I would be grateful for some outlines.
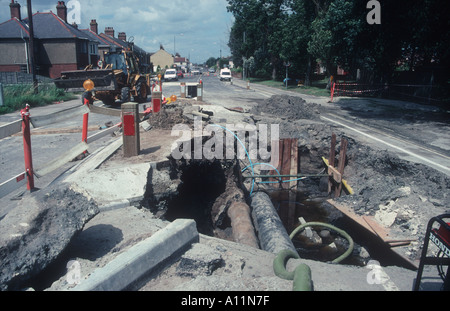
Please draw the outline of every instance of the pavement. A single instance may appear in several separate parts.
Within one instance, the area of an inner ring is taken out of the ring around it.
[[[276,254],[228,241],[199,234],[193,220],[181,219],[168,223],[155,218],[152,214],[138,206],[145,193],[149,171],[165,164],[171,151],[170,147],[177,137],[172,137],[170,131],[140,130],[143,135],[150,134],[151,139],[145,140],[140,149],[144,151],[138,158],[127,160],[120,156],[122,137],[110,138],[108,142],[93,152],[85,159],[70,168],[55,179],[94,199],[100,207],[100,213],[89,222],[74,242],[72,255],[80,265],[81,275],[70,283],[69,273],[60,277],[46,290],[103,290],[107,291],[128,290],[156,291],[161,290],[192,291],[292,291],[292,280],[284,280],[274,274],[273,264]],[[375,263],[365,267],[338,265],[303,259],[289,259],[286,269],[292,271],[301,263],[306,263],[311,268],[314,291],[411,291],[417,272],[393,266],[381,267]],[[433,268],[425,268],[422,290],[439,290],[439,281]],[[210,106],[216,113],[226,113],[229,119],[240,118],[239,113],[218,107]],[[85,255],[85,251],[91,251],[90,256]],[[109,233],[103,232],[106,227]]]

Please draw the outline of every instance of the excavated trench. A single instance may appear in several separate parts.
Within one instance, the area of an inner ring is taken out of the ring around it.
[[[245,185],[241,171],[247,164],[239,160],[206,160],[176,160],[171,158],[167,166],[158,170],[153,169],[149,172],[148,183],[143,206],[149,209],[159,218],[170,221],[180,218],[195,219],[199,233],[251,245],[253,236],[257,236],[254,219],[250,220],[254,232],[250,233],[248,227],[240,225],[239,229],[233,228],[233,221],[230,207],[235,203],[250,206],[249,180]],[[279,185],[267,187],[261,184],[256,184],[254,191],[264,191],[270,195],[270,199],[288,234],[292,232],[300,223],[298,218],[303,217],[306,222],[318,221],[334,225],[354,236],[355,248],[351,255],[341,263],[364,266],[371,258],[383,264],[402,265],[401,261],[380,245],[371,242],[371,237],[365,236],[352,221],[324,200],[329,199],[327,188],[327,178],[319,175],[300,181],[297,189],[280,190]],[[312,238],[299,233],[292,241],[301,258],[329,262],[343,254],[348,249],[348,241],[332,230],[324,229],[316,229]],[[322,165],[318,154],[329,152],[324,148],[299,146],[299,158],[303,169],[318,173]],[[289,192],[295,193],[295,202],[289,201]],[[247,235],[239,240],[238,235]],[[235,232],[242,229],[244,233]],[[295,207],[292,213],[293,203]],[[261,248],[261,244],[255,246]]]

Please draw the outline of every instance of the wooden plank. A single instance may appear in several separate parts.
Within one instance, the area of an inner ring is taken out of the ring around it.
[[[418,269],[418,263],[412,261],[403,254],[397,247],[405,245],[410,240],[398,240],[392,239],[390,233],[389,229],[384,227],[377,222],[373,217],[369,216],[360,216],[354,213],[354,211],[347,206],[342,204],[338,203],[332,199],[327,200],[328,204],[329,203],[348,217],[363,228],[365,229],[376,238],[380,240],[384,243],[389,246],[392,253],[396,255],[413,269]]]
[[[35,170],[34,174],[39,178],[46,175],[67,163],[71,161],[76,157],[85,151],[89,148],[88,144],[85,142],[81,142],[67,152],[65,153],[61,156],[49,162],[47,166],[44,168],[40,168],[42,169]]]
[[[343,177],[344,171],[346,156],[348,142],[346,139],[342,139],[341,142],[341,147],[339,159],[338,167],[338,171]],[[336,188],[335,191],[335,197],[340,197],[342,189],[342,183],[339,183]]]
[[[354,192],[350,185],[348,183],[345,179],[341,179],[342,184],[345,189],[346,192],[350,194],[353,194]],[[328,160],[323,157],[322,158],[322,159],[327,169],[329,169],[329,164]]]
[[[337,183],[341,183],[342,181],[342,176],[339,171],[335,168],[331,166],[328,166],[328,174],[330,177],[330,179],[332,179]]]
[[[18,120],[0,126],[0,140],[2,139],[18,133],[22,131],[22,120]]]
[[[330,153],[328,161],[329,161],[329,165],[333,166],[334,168],[335,162],[335,157],[336,139],[336,134],[334,133],[332,133],[331,144]]]
[[[50,114],[50,115],[30,117],[30,121],[34,128],[50,125],[70,119],[76,116],[84,114],[89,113],[89,109],[84,105],[74,107],[70,108]]]
[[[90,112],[93,113],[111,116],[120,117],[121,117],[121,110],[103,107],[99,107],[94,105],[91,105],[89,108]]]
[[[101,131],[95,134],[94,134],[87,138],[87,143],[89,144],[109,134],[111,134],[118,130],[121,126],[121,124],[117,124],[117,125],[111,127],[107,129]]]
[[[296,198],[297,192],[292,190],[297,190],[298,181],[291,181],[289,184],[289,200],[288,223],[288,228],[293,230],[296,218]],[[298,139],[291,139],[290,144],[290,175],[298,175]],[[290,179],[296,179],[291,177]]]
[[[333,167],[334,167],[335,157],[336,139],[336,134],[334,133],[332,133],[331,144],[329,157],[327,166],[329,165]],[[330,176],[328,183],[328,193],[331,193],[332,187],[332,181]]]
[[[291,144],[290,148],[291,152],[290,159],[290,175],[297,175],[298,173],[298,139],[291,139]],[[289,186],[290,190],[298,185],[298,181],[291,181]],[[290,179],[294,179],[296,178],[292,178]]]
[[[370,216],[361,216],[356,214],[352,209],[345,205],[337,202],[332,199],[326,201],[333,206],[354,221],[369,232],[384,241],[389,238],[389,230],[376,222],[377,221]]]
[[[277,140],[279,141],[272,141],[272,147],[274,144],[278,144],[278,151],[276,148],[271,148],[271,159],[273,159],[277,158],[278,160],[277,164],[276,165],[276,169],[280,172],[282,158],[283,148],[283,144],[281,140]],[[269,174],[270,175],[278,175],[276,171],[275,170],[271,170]],[[277,178],[271,178],[270,181],[279,181],[279,179]],[[275,187],[278,187],[276,183],[271,184]],[[274,154],[277,150],[278,152],[278,155]]]
[[[280,170],[281,175],[288,175],[290,174],[291,158],[291,143],[290,139],[283,139],[283,148],[282,159],[282,163],[281,172]],[[284,182],[282,183],[282,187],[283,189],[287,189],[289,188],[289,184]],[[289,177],[285,177],[281,179],[284,181],[289,180]]]

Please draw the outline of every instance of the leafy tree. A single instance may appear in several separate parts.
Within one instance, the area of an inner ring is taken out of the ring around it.
[[[357,68],[371,72],[374,80],[381,82],[389,81],[400,64],[408,70],[415,70],[421,67],[431,66],[450,67],[450,10],[446,0],[381,0],[381,24],[369,25],[366,20],[368,12],[367,1],[331,0],[228,0],[228,10],[236,17],[230,33],[229,45],[236,65],[242,66],[244,60],[253,57],[255,69],[253,75],[276,78],[284,78],[283,62],[289,61],[293,65],[290,72],[300,77],[304,76],[307,81],[315,61],[319,61],[327,67],[328,74],[334,74],[338,65],[355,75]]]

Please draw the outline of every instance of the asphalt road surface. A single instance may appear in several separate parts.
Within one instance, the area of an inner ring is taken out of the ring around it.
[[[180,82],[195,83],[201,78],[204,86],[203,102],[218,105],[228,108],[238,107],[249,109],[271,96],[285,94],[300,96],[308,102],[318,103],[322,106],[321,113],[322,120],[342,127],[343,131],[383,150],[389,149],[397,154],[400,158],[430,166],[450,176],[450,119],[449,112],[440,110],[432,106],[419,105],[407,102],[370,98],[335,98],[333,103],[329,103],[329,98],[311,96],[254,84],[248,85],[243,81],[234,79],[232,83],[228,82],[221,82],[217,76],[212,74],[208,76],[196,76],[183,79],[177,82],[168,82],[163,84],[163,95],[167,97],[174,95],[180,96]],[[35,169],[45,166],[48,162],[62,154],[81,141],[82,116],[69,118],[60,122],[32,130],[33,165]],[[21,133],[0,140],[0,184],[24,171],[24,154]],[[80,99],[63,103],[31,109],[31,116],[48,115],[61,110],[81,105]],[[93,114],[89,115],[89,136],[95,133],[109,121],[115,124],[121,121],[118,117]],[[43,187],[67,169],[76,164],[76,162],[70,162],[47,176],[35,181],[37,188]],[[0,125],[20,119],[19,112],[0,116]],[[107,144],[110,137],[105,137],[90,145],[91,152]],[[16,191],[1,201],[5,202],[21,193]],[[141,104],[140,111],[150,104],[150,97],[148,103]],[[0,217],[5,214],[0,209]]]

